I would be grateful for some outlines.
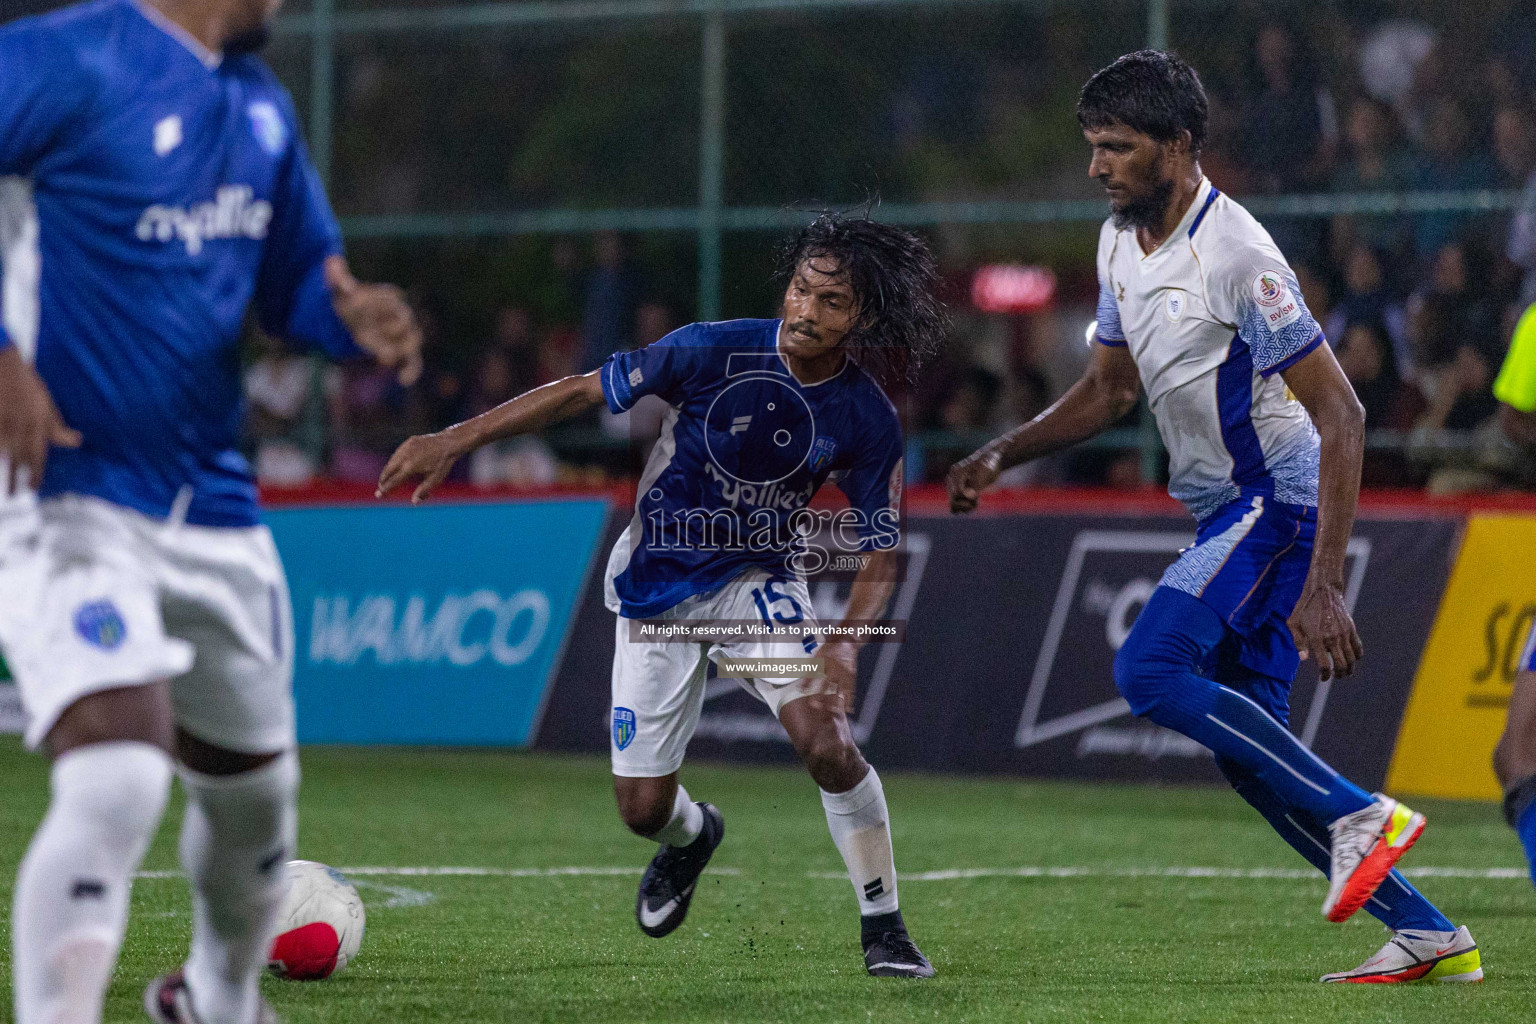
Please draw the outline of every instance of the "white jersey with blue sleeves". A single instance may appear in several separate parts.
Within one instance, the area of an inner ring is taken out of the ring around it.
[[[1170,493],[1202,520],[1242,494],[1262,494],[1292,505],[1316,506],[1321,444],[1309,416],[1278,375],[1324,342],[1323,333],[1304,303],[1294,274],[1264,228],[1244,209],[1204,180],[1178,228],[1153,253],[1143,254],[1133,230],[1117,230],[1110,220],[1101,230],[1098,253],[1100,292],[1095,343],[1129,347],[1170,459]]]
[[[834,377],[808,386],[793,377],[777,347],[780,319],[691,324],[642,349],[614,354],[599,370],[609,410],[623,413],[644,395],[659,395],[670,407],[638,486],[635,514],[609,559],[608,606],[630,619],[657,615],[692,596],[716,590],[754,567],[789,579],[801,574],[811,498],[830,477],[846,495],[851,506],[833,525],[833,542],[842,550],[864,551],[894,547],[898,540],[903,443],[898,413],[877,383],[850,358]]]
[[[35,348],[35,363],[67,422],[84,435],[81,449],[52,451],[40,494],[87,494],[160,518],[187,495],[186,520],[199,526],[242,527],[258,522],[254,482],[238,447],[243,412],[237,346],[245,313],[253,305],[265,330],[340,356],[357,351],[331,306],[323,275],[324,260],[341,250],[340,232],[305,153],[289,96],[262,62],[250,54],[225,58],[209,53],[154,10],[127,0],[101,0],[0,27],[0,175],[22,183],[0,191],[23,209],[8,211],[11,233],[0,343]]]

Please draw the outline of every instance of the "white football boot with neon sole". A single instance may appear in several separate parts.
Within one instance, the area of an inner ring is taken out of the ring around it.
[[[1373,804],[1336,820],[1329,825],[1331,840],[1330,886],[1322,913],[1331,922],[1344,922],[1364,905],[1386,878],[1397,862],[1420,837],[1425,829],[1425,818],[1397,801],[1378,793]]]
[[[1378,953],[1354,970],[1326,975],[1320,979],[1326,983],[1344,982],[1350,983],[1479,982],[1483,980],[1479,949],[1464,925],[1453,932],[1439,932],[1408,930],[1397,931]]]

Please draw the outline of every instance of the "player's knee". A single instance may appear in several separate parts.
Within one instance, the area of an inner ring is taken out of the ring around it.
[[[64,814],[91,830],[99,843],[130,849],[146,845],[157,828],[168,798],[172,771],[169,755],[155,746],[131,741],[84,745],[61,756],[55,761],[52,772],[52,813]]]
[[[828,729],[809,739],[801,748],[799,753],[809,772],[821,788],[831,791],[842,791],[857,783],[863,775],[863,758],[855,743],[850,738]]]
[[[1168,586],[1159,586],[1143,608],[1114,658],[1114,677],[1117,688],[1136,715],[1158,720],[1157,710],[1181,685],[1209,652],[1225,637],[1225,625],[1216,613],[1198,599]]]
[[[1116,688],[1129,704],[1133,713],[1139,716],[1149,715],[1167,692],[1170,679],[1178,670],[1159,651],[1156,641],[1133,630],[1116,654],[1113,671]]]
[[[217,840],[225,842],[264,844],[283,831],[293,813],[301,778],[297,756],[293,750],[262,758],[258,766],[244,771],[215,775],[184,768],[181,778],[190,798],[197,802]]]
[[[616,790],[618,809],[621,819],[629,830],[642,837],[649,838],[662,830],[671,820],[674,809],[674,800],[671,792],[663,792],[662,787],[652,785],[628,786],[620,785]]]

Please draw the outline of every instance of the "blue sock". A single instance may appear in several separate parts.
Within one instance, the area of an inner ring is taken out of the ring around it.
[[[1234,789],[1269,822],[1276,832],[1304,858],[1326,876],[1330,874],[1330,836],[1327,827],[1298,808],[1288,808],[1273,791],[1235,762],[1218,756],[1217,765]],[[1395,869],[1363,908],[1392,930],[1408,929],[1452,932],[1456,927]]]
[[[1304,810],[1324,824],[1372,804],[1373,798],[1334,771],[1302,745],[1294,735],[1250,699],[1197,673],[1226,636],[1227,626],[1209,606],[1184,592],[1160,585],[1142,611],[1115,660],[1115,682],[1134,713],[1203,743],[1219,756],[1235,762],[1277,794],[1288,806]]]
[[[1516,830],[1523,845],[1532,874],[1533,883],[1536,883],[1536,801],[1533,801],[1524,811],[1516,823]]]

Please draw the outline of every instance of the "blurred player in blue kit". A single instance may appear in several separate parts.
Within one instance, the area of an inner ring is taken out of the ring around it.
[[[903,444],[897,413],[873,376],[902,363],[912,368],[937,349],[945,320],[933,293],[937,273],[926,245],[913,235],[864,219],[824,215],[793,240],[781,268],[787,283],[781,319],[692,324],[640,350],[615,354],[594,372],[545,385],[442,432],[410,439],[395,453],[380,478],[380,495],[418,477],[415,501],[426,499],[458,459],[484,444],[544,427],[602,404],[619,414],[650,394],[668,403],[662,429],[638,484],[634,515],[607,562],[606,601],[617,616],[612,688],[611,753],[619,813],[630,830],[661,845],[640,884],[635,915],[644,933],[660,938],[683,923],[699,876],[724,836],[723,817],[713,805],[692,801],[677,774],[700,718],[710,661],[775,659],[738,680],[773,711],[819,787],[831,834],[845,862],[858,900],[866,968],[874,976],[928,977],[934,970],[910,938],[900,913],[887,807],[879,776],[860,754],[850,729],[860,637],[839,634],[819,640],[805,578],[819,554],[805,542],[816,518],[807,505],[825,481],[834,480],[850,501],[829,530],[843,552],[862,552],[843,626],[879,618],[896,580]],[[780,630],[770,637],[740,633],[713,641],[642,634],[642,619],[673,626],[757,623]],[[814,657],[825,664],[825,677],[812,677],[804,662]]]
[[[1115,682],[1133,712],[1209,746],[1226,780],[1302,855],[1331,880],[1322,912],[1338,922],[1364,907],[1394,932],[1384,948],[1358,968],[1323,977],[1332,982],[1473,981],[1482,979],[1479,951],[1467,928],[1457,928],[1392,866],[1422,833],[1425,819],[1389,797],[1360,790],[1315,756],[1287,729],[1290,687],[1301,657],[1311,657],[1324,680],[1349,675],[1364,651],[1343,597],[1345,553],[1357,503],[1363,445],[1363,411],[1301,295],[1294,273],[1261,224],[1202,176],[1199,158],[1208,120],[1206,95],[1194,70],[1172,54],[1144,51],[1128,55],[1094,75],[1082,90],[1077,115],[1092,152],[1089,174],[1106,187],[1112,212],[1099,233],[1099,311],[1086,375],[1042,415],[990,443],[952,468],[948,482],[952,511],[969,512],[1002,470],[1090,438],[1132,410],[1143,387],[1170,459],[1170,492],[1198,519],[1197,541],[1168,569],[1115,658]]]
[[[237,347],[250,306],[266,330],[339,358],[367,352],[411,381],[419,374],[420,330],[397,288],[357,283],[342,256],[339,230],[304,150],[289,96],[254,53],[280,0],[100,0],[0,28],[0,248],[6,270],[0,352],[0,458],[6,460],[0,518],[0,639],[28,717],[26,742],[52,757],[50,807],[18,871],[11,926],[17,1024],[95,1024],[126,927],[131,879],[159,824],[175,764],[188,798],[179,851],[193,894],[192,947],[184,966],[148,986],[145,1010],[159,1024],[254,1024],[275,1019],[257,992],[294,843],[298,771],[291,685],[293,633],[285,576],[269,531],[261,525],[253,476],[237,449],[243,414]]]

